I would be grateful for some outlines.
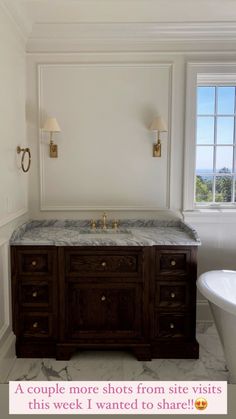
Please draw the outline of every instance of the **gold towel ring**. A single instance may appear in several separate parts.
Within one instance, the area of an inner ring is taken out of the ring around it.
[[[31,163],[31,156],[30,149],[28,148],[21,148],[19,145],[17,148],[17,152],[19,155],[22,151],[23,152],[21,160],[21,167],[23,171],[24,173],[25,171],[25,173],[29,171]],[[25,167],[24,162],[25,156],[27,152],[28,154],[28,163],[27,167]]]

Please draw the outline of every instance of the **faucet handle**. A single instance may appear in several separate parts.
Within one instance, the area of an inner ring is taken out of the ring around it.
[[[117,219],[115,219],[112,224],[113,229],[117,230],[116,229],[118,228],[119,222]]]
[[[91,227],[94,231],[96,228],[96,222],[93,218],[90,222]]]

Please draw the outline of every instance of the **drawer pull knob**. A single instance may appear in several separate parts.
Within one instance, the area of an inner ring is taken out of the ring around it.
[[[38,326],[38,322],[34,322],[36,323],[33,323],[33,328],[37,328]]]
[[[170,295],[173,300],[176,296],[177,295],[173,292],[172,291]]]
[[[176,261],[175,260],[171,260],[171,266],[176,266]]]
[[[32,261],[31,265],[35,267],[37,264],[37,262],[36,261]]]
[[[104,297],[103,295],[101,298],[101,301],[105,301],[106,299],[105,295]]]
[[[105,261],[101,263],[102,267],[106,267],[107,265]]]
[[[38,295],[37,291],[34,291],[32,294],[32,295],[35,299]]]
[[[170,323],[170,329],[174,329],[174,327],[175,327],[173,323]]]

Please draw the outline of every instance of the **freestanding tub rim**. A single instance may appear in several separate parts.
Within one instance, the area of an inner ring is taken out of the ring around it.
[[[236,271],[228,270],[216,270],[214,271],[210,271],[200,275],[197,281],[197,287],[203,296],[213,303],[231,314],[236,315]]]

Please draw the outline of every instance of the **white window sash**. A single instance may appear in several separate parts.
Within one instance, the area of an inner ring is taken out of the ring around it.
[[[184,168],[184,183],[183,206],[183,211],[191,211],[202,208],[227,208],[231,207],[236,209],[236,204],[230,203],[194,204],[195,181],[196,161],[196,127],[197,105],[197,89],[198,85],[215,85],[219,84],[226,85],[236,85],[236,62],[219,63],[213,62],[208,63],[200,62],[187,62],[186,94],[185,131],[185,145]]]

